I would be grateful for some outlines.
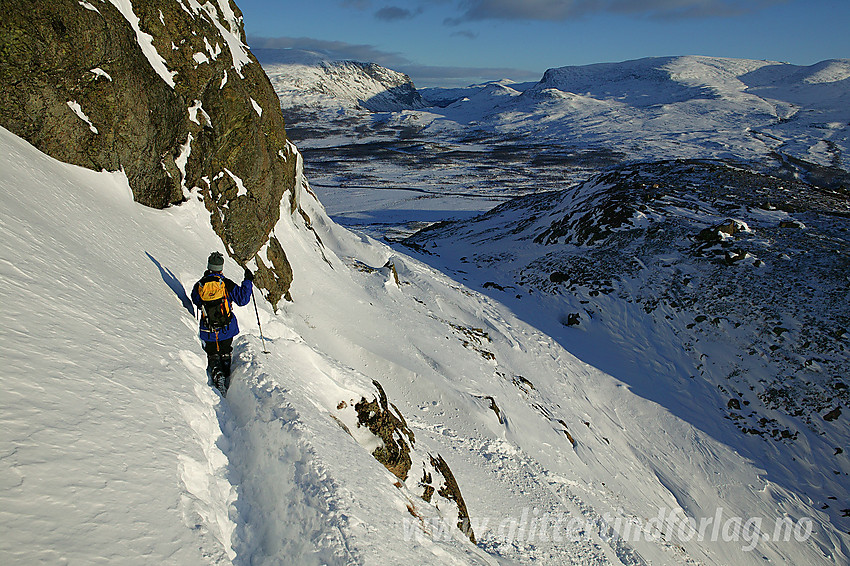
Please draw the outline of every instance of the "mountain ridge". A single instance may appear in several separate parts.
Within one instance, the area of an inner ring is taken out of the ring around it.
[[[261,49],[256,50],[266,71],[270,76],[278,96],[285,107],[303,107],[361,109],[373,112],[386,112],[422,108],[425,104],[409,76],[374,63],[330,60],[320,53],[291,49]]]

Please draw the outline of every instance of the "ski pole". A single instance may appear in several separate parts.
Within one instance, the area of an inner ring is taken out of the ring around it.
[[[254,291],[252,284],[252,299],[254,304],[256,316],[257,316],[258,326],[261,338],[263,345],[263,353],[268,355],[270,352],[266,350],[265,339],[262,332],[257,304]]]

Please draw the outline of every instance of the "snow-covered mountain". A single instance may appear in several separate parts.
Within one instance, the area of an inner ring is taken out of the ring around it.
[[[790,487],[819,504],[838,526],[846,521],[850,467],[847,460],[848,425],[842,417],[850,403],[845,375],[850,367],[850,302],[848,298],[850,200],[845,193],[716,162],[674,161],[630,165],[598,175],[574,188],[514,199],[472,220],[439,225],[416,234],[406,242],[427,254],[426,259],[512,307],[584,360],[622,379],[637,393],[663,405],[682,418],[765,466],[770,480]]]
[[[421,223],[457,218],[475,210],[482,212],[513,196],[568,187],[608,167],[631,161],[662,161],[672,159],[730,159],[788,176],[800,176],[830,187],[847,187],[850,149],[849,59],[833,60],[806,67],[777,62],[689,56],[648,59],[550,70],[539,83],[531,85],[501,81],[459,89],[424,89],[430,107],[382,114],[303,111],[283,101],[288,131],[307,158],[307,171],[332,216],[375,233],[400,230],[407,233]]]
[[[424,99],[433,106],[426,109],[401,111],[383,123],[387,131],[410,138],[415,130],[418,140],[446,142],[473,139],[493,142],[522,140],[528,144],[616,150],[627,159],[716,158],[763,160],[781,154],[826,166],[850,169],[850,59],[838,59],[805,66],[770,61],[689,56],[660,58],[550,69],[536,85],[514,84],[506,80],[460,89],[426,89]],[[364,127],[379,135],[366,117],[362,126],[338,123],[331,113],[319,120],[311,116],[311,137],[333,134],[336,144],[346,129],[352,139],[362,139]],[[285,111],[302,105],[302,95],[283,85],[294,85],[300,80],[310,83],[310,67],[291,67],[293,74],[274,81]],[[336,88],[323,82],[322,88],[330,93]],[[273,77],[276,71],[268,64],[264,65]],[[290,118],[299,123],[298,113],[291,113]]]
[[[430,105],[440,107],[445,107],[463,99],[473,97],[489,90],[503,91],[510,89],[519,93],[535,85],[537,83],[518,83],[509,79],[504,79],[460,88],[450,88],[432,87],[421,89],[419,91],[425,101]]]
[[[610,147],[636,159],[707,158],[763,159],[777,152],[825,165],[850,168],[850,115],[850,59],[833,60],[806,67],[777,62],[689,56],[550,69],[537,84],[512,97],[507,105],[504,89],[494,88],[470,97],[467,93],[444,109],[431,109],[429,114],[399,117],[409,122],[416,121],[423,127],[423,136],[456,130],[458,136],[467,135],[470,128],[485,134],[582,147]]]
[[[92,562],[214,564],[506,564],[675,564],[846,563],[847,541],[816,503],[771,477],[770,470],[607,374],[579,360],[506,307],[385,246],[334,225],[304,184],[301,214],[284,215],[275,227],[296,273],[291,290],[294,301],[275,314],[265,303],[258,305],[265,345],[251,309],[238,310],[244,333],[236,342],[234,381],[226,400],[212,393],[186,296],[210,249],[221,248],[197,193],[182,206],[158,212],[134,203],[123,174],[97,173],[55,161],[0,129],[3,302],[0,329],[5,394],[0,399],[2,473],[0,554],[8,563]],[[401,468],[388,469],[375,458],[394,447]],[[234,277],[239,267],[228,263],[224,273]],[[368,426],[375,417],[392,429]]]
[[[292,49],[260,49],[253,50],[269,76],[283,106],[287,108],[332,109],[362,109],[374,112],[382,112],[421,108],[426,105],[408,76],[373,63],[349,61],[332,61],[318,53]]]
[[[620,123],[620,135],[627,134],[634,143],[650,146],[653,157],[662,157],[659,151],[668,151],[667,157],[708,157],[705,146],[713,142],[721,145],[711,155],[741,159],[759,157],[776,150],[822,163],[848,166],[848,135],[847,106],[850,101],[850,60],[827,61],[808,67],[765,61],[695,57],[679,57],[664,59],[653,58],[623,63],[560,68],[547,71],[540,83],[525,93],[527,98],[539,100],[548,117],[562,128],[560,135],[596,136],[602,128],[590,128],[582,115],[624,111],[618,120],[609,120],[609,125]],[[676,145],[689,146],[696,155],[686,155],[674,149]]]

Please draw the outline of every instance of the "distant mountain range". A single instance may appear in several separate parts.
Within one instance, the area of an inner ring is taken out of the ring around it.
[[[520,83],[504,80],[458,89],[427,88],[417,92],[407,76],[372,64],[326,61],[316,54],[289,50],[257,51],[285,108],[361,109],[373,112],[396,112],[385,123],[398,129],[417,130],[423,139],[457,139],[482,136],[492,140],[522,138],[525,142],[612,149],[636,159],[701,158],[729,158],[749,160],[788,156],[824,166],[850,170],[850,59],[828,60],[807,67],[771,61],[688,56],[660,58],[549,69],[538,83]],[[327,114],[326,123],[332,125],[337,117]]]

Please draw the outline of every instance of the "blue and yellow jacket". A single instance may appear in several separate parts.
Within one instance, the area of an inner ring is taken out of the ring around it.
[[[246,279],[239,285],[217,272],[206,271],[204,275],[204,279],[210,275],[219,277],[225,284],[227,291],[227,298],[231,312],[233,312],[232,305],[234,303],[239,306],[243,306],[247,305],[251,298],[253,289],[252,281]],[[209,342],[220,341],[235,337],[239,332],[238,322],[234,313],[228,326],[224,329],[216,333],[206,327],[205,320],[201,316],[200,331],[199,336],[202,341]],[[200,309],[202,303],[199,292],[200,279],[194,286],[191,293],[192,302]]]

